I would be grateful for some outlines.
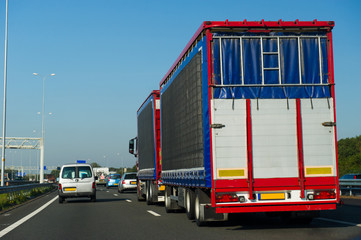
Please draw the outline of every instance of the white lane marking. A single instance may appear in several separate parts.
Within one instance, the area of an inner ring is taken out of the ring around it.
[[[350,222],[342,221],[332,219],[324,218],[315,218],[317,219],[325,221],[333,222],[342,224],[354,226],[361,227],[361,224],[354,223]]]
[[[129,199],[127,199],[126,202],[131,202],[129,203],[133,202]]]
[[[157,217],[161,216],[161,215],[153,211],[149,210],[147,210],[147,212]]]
[[[57,199],[58,199],[58,196],[57,196],[51,200],[33,212],[19,220],[8,227],[4,229],[0,232],[0,238],[2,237],[13,230],[17,227],[24,223],[25,222],[30,219],[43,210],[47,207]]]
[[[115,194],[113,195],[117,197],[118,195],[119,194]]]

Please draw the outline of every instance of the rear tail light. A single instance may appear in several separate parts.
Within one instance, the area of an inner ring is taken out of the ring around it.
[[[238,202],[239,200],[236,194],[232,193],[220,193],[216,195],[216,201],[217,203],[234,202]]]
[[[317,190],[312,194],[308,194],[308,199],[311,200],[315,200],[330,199],[334,199],[336,198],[336,194],[334,190]]]
[[[334,191],[315,191],[314,195],[314,199],[316,200],[319,199],[335,199],[336,197],[336,195]]]
[[[93,182],[92,187],[94,190],[96,188],[96,184],[97,183]]]
[[[124,180],[123,179],[122,184],[125,184],[127,182]]]
[[[60,183],[58,186],[59,191],[60,190],[62,189],[62,185]]]

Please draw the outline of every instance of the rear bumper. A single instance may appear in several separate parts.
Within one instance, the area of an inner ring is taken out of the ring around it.
[[[287,212],[294,211],[312,211],[331,210],[335,210],[336,208],[336,203],[323,203],[319,202],[321,203],[303,204],[296,204],[264,205],[246,205],[240,206],[242,205],[232,206],[221,206],[217,205],[216,208],[216,213],[238,213],[261,212],[284,212],[289,211]]]
[[[119,188],[126,189],[136,189],[137,187],[137,185],[123,184],[119,186],[121,187]]]
[[[112,182],[108,182],[107,185],[109,187],[116,187],[120,184],[118,183]]]
[[[103,181],[99,180],[101,181],[96,181],[96,184],[99,185],[106,185],[106,181]]]
[[[90,197],[96,195],[96,193],[95,188],[93,191],[89,192],[79,192],[81,193],[75,192],[65,192],[67,193],[58,190],[58,195],[61,197]]]

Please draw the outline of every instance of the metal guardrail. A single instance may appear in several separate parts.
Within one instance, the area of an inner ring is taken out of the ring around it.
[[[361,195],[361,179],[340,179],[339,181],[340,191],[341,195],[348,195],[350,196]]]
[[[18,180],[15,180],[11,181],[6,181],[5,184],[7,186],[22,185],[35,184],[39,184],[39,181],[30,181]]]
[[[40,188],[53,186],[53,184],[52,183],[48,183],[46,184],[32,184],[20,185],[12,186],[0,187],[0,194],[6,193],[10,193],[15,192],[26,190],[30,190],[30,191],[37,188]]]
[[[55,187],[53,183],[49,183],[45,184],[31,184],[12,186],[0,187],[0,210],[7,207],[15,205],[20,202],[23,202],[32,197],[42,193],[42,192],[46,191],[48,191],[44,189],[51,187]]]

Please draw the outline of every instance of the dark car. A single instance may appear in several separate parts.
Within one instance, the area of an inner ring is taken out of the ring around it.
[[[340,179],[361,179],[361,173],[357,173],[359,174],[347,174],[341,177]]]

